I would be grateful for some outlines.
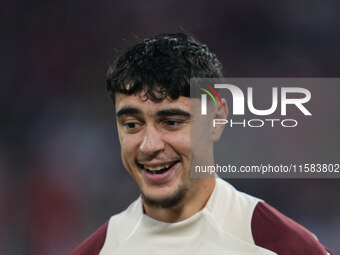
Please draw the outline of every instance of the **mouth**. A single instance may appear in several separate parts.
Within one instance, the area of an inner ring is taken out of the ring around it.
[[[146,171],[147,172],[151,174],[162,174],[166,172],[172,168],[173,166],[179,162],[180,162],[180,160],[176,160],[178,161],[170,162],[165,164],[161,164],[153,166],[146,165],[137,163],[137,164],[141,169]]]
[[[171,180],[174,175],[175,172],[177,172],[178,167],[177,167],[180,160],[175,161],[163,163],[162,163],[155,165],[139,164],[141,163],[136,162],[136,163],[141,170],[144,177],[148,182],[154,183],[158,183],[158,184],[167,182]]]

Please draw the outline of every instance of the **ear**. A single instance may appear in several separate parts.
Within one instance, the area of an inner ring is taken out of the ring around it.
[[[223,97],[222,99],[222,105],[220,104],[214,109],[216,109],[214,113],[214,119],[227,119],[228,115],[228,108],[226,100]],[[212,140],[213,142],[217,142],[220,138],[222,134],[225,127],[225,125],[221,124],[219,124],[214,127],[213,125],[212,128]]]

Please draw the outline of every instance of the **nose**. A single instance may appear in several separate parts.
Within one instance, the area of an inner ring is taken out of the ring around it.
[[[161,151],[164,150],[165,146],[163,139],[162,141],[162,136],[158,130],[151,126],[147,127],[146,127],[144,135],[142,142],[139,147],[140,151],[150,156],[156,154]]]

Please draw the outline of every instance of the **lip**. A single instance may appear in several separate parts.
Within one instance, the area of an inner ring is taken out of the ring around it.
[[[137,161],[136,159],[136,164],[140,166],[146,166],[153,167],[158,166],[169,165],[173,164],[177,161],[179,160],[174,160],[163,162],[164,161],[158,162],[145,162],[145,163],[142,161]]]
[[[180,162],[178,161],[170,168],[165,172],[160,174],[153,174],[149,172],[144,169],[141,169],[141,172],[143,177],[147,182],[155,184],[162,184],[167,182],[170,181],[177,171],[178,167],[179,169],[179,164]]]

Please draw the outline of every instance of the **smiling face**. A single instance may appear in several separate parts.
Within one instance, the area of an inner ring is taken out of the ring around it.
[[[140,99],[139,95],[132,95],[116,94],[116,109],[119,137],[121,145],[121,154],[123,163],[126,169],[136,181],[141,191],[144,202],[152,206],[167,208],[174,206],[182,201],[190,187],[189,171],[190,167],[190,99],[187,97],[181,97],[176,100],[172,100],[165,98],[162,102],[158,103],[148,100],[144,101]]]

